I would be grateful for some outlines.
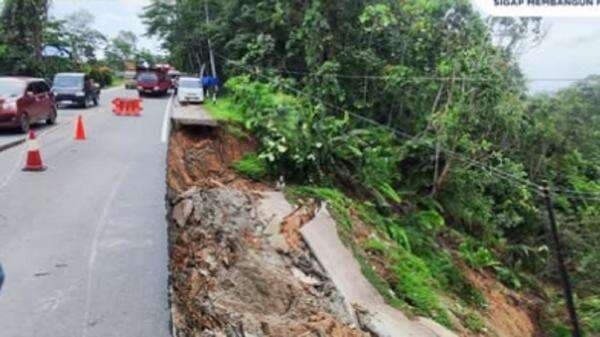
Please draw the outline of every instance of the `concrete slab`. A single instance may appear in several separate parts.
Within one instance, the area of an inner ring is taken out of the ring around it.
[[[217,121],[212,118],[201,105],[180,105],[177,103],[173,103],[173,109],[171,115],[172,119],[176,125],[193,126],[200,126],[217,127],[218,125]]]
[[[281,225],[284,219],[294,211],[294,209],[287,200],[282,192],[270,191],[260,193],[260,198],[257,203],[257,217],[265,226],[263,233],[271,244],[276,248],[285,251],[289,249],[289,248],[284,237],[281,233]]]
[[[286,216],[290,215],[295,210],[289,203],[282,192],[271,191],[259,192],[260,198],[257,204],[257,214],[258,216],[266,226],[264,233],[266,235],[274,235],[280,233],[280,226]]]
[[[324,206],[311,222],[307,223],[301,230],[303,237],[344,298],[349,311],[354,312],[354,304],[368,311],[370,320],[368,327],[379,336],[400,337],[457,337],[454,333],[428,320],[423,319],[411,320],[400,311],[386,304],[384,299],[362,274],[360,267],[349,249],[345,247],[338,236],[337,227],[335,222]]]

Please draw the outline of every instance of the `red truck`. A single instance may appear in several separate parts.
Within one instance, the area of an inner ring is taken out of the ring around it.
[[[137,89],[140,95],[141,96],[149,94],[156,94],[165,95],[172,86],[172,82],[168,74],[170,67],[167,65],[158,65],[150,67],[138,67],[136,70],[137,74],[136,77]]]

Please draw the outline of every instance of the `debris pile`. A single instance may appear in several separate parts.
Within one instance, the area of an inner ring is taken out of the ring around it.
[[[356,337],[369,335],[351,326],[352,318],[344,308],[343,301],[320,267],[307,253],[296,250],[287,251],[276,248],[268,241],[264,233],[268,225],[259,216],[256,208],[258,195],[227,188],[214,188],[202,189],[194,187],[170,199],[172,207],[170,230],[173,320],[175,337],[204,337],[215,336],[238,337],[244,336],[289,337],[299,336],[308,337]]]

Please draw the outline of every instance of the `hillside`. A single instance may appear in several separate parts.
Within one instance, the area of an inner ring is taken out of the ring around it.
[[[155,1],[144,14],[150,33],[163,37],[175,64],[182,69],[195,69],[192,55],[207,56],[206,44],[189,42],[212,39],[220,73],[227,75],[222,98],[208,109],[223,122],[230,137],[252,139],[252,148],[226,163],[233,182],[244,176],[247,184],[274,186],[285,183],[287,196],[294,202],[326,202],[338,225],[339,234],[361,264],[364,273],[390,304],[409,314],[426,316],[464,336],[568,336],[570,327],[555,261],[541,189],[549,184],[582,328],[590,335],[600,334],[598,266],[600,177],[598,79],[594,76],[552,96],[529,96],[515,60],[515,48],[538,30],[533,19],[486,21],[465,1],[327,1],[302,2],[274,0],[249,4],[239,1],[210,2],[211,23],[194,20],[191,14],[205,9],[194,1],[183,1],[181,6],[171,8],[168,2]],[[496,31],[512,32],[506,44],[493,41]],[[197,34],[192,39],[184,32],[195,26]]]

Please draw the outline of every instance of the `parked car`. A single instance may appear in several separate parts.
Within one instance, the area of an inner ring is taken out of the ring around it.
[[[31,124],[44,120],[47,124],[54,124],[57,118],[57,114],[55,100],[54,96],[45,80],[37,78],[17,77],[0,77],[0,127],[7,128],[17,128],[24,133],[28,132]]]
[[[125,82],[125,88],[128,89],[136,89],[137,85],[136,78],[136,72],[134,71],[125,71],[123,75]]]
[[[99,104],[100,94],[100,87],[87,75],[83,73],[59,73],[55,75],[53,83],[52,90],[54,92],[56,101],[58,105],[77,105],[85,108],[92,105],[96,106]]]
[[[179,102],[184,104],[187,103],[204,103],[204,91],[202,83],[200,78],[194,77],[180,77],[178,81],[177,96]]]

